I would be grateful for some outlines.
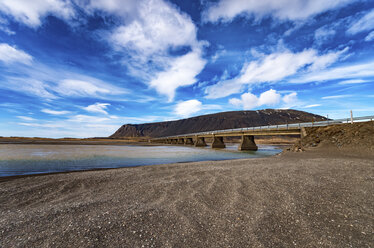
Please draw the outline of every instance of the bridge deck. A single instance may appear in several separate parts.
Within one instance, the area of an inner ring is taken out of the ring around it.
[[[264,126],[241,128],[231,129],[210,131],[177,135],[150,139],[150,142],[155,142],[164,141],[170,139],[187,138],[191,138],[202,137],[202,138],[215,136],[216,137],[241,136],[245,135],[248,136],[267,136],[290,135],[301,135],[301,129],[305,127],[312,127],[325,126],[339,124],[367,121],[373,121],[374,116],[365,116],[363,117],[350,118],[342,119],[332,120],[316,122],[302,123],[288,124],[278,125]]]
[[[248,131],[232,132],[228,132],[216,134],[212,133],[201,134],[193,135],[182,135],[174,138],[176,138],[203,137],[205,138],[214,136],[225,137],[236,137],[245,135],[256,136],[272,136],[277,135],[275,136],[288,135],[300,135],[301,132],[300,129],[293,129],[291,130],[273,130],[253,131]]]

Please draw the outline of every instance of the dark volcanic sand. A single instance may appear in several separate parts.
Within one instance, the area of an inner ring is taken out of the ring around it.
[[[270,158],[212,162],[204,162],[129,168],[0,179],[0,247],[374,247],[374,157],[346,157],[338,153],[309,151],[304,153],[288,153]]]

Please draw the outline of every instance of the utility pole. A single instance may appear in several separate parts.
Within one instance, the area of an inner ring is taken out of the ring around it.
[[[351,124],[353,124],[353,114],[352,110],[350,111],[351,117]]]

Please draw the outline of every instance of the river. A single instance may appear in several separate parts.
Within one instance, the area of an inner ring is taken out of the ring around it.
[[[272,146],[259,146],[259,151],[237,151],[237,144],[230,144],[224,149],[199,148],[184,146],[124,146],[102,145],[36,145],[14,144],[8,144],[6,145],[0,145],[0,177],[33,174],[87,170],[109,168],[129,167],[151,165],[200,161],[240,159],[264,157],[274,155],[282,151],[278,147]]]

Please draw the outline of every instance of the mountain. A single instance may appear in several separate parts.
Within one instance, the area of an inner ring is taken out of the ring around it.
[[[184,119],[173,121],[139,124],[126,124],[119,128],[110,138],[137,137],[159,137],[191,133],[227,129],[269,125],[286,124],[328,120],[325,117],[297,110],[290,110],[264,109],[266,110],[248,111],[235,111],[218,113],[205,115]]]

